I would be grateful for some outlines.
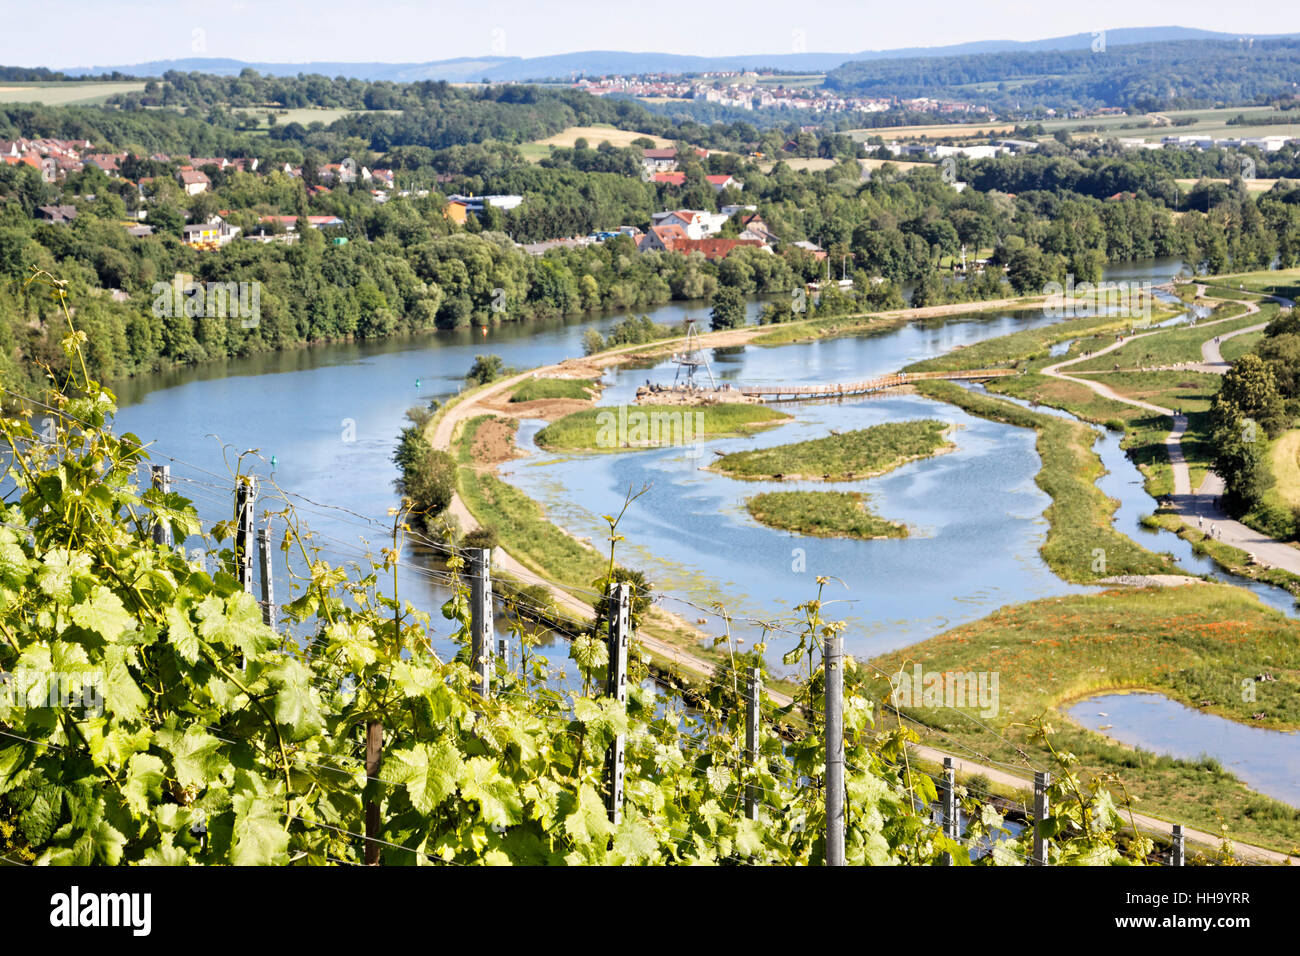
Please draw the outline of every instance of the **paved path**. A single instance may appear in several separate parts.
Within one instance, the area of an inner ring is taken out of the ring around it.
[[[1279,568],[1300,575],[1300,550],[1264,535],[1229,517],[1217,503],[1224,490],[1222,479],[1212,473],[1208,474],[1198,490],[1193,491],[1182,442],[1187,426],[1187,418],[1171,409],[1121,395],[1108,386],[1090,379],[1068,375],[1060,370],[1111,352],[1134,340],[1161,333],[1157,330],[1125,337],[1091,355],[1067,360],[1042,369],[1044,375],[1081,385],[1106,398],[1170,417],[1175,424],[1165,441],[1174,476],[1174,489],[1171,502],[1174,511],[1187,519],[1187,523],[1223,542],[1247,552],[1262,566]],[[1203,363],[1186,368],[1222,375],[1230,366],[1222,360],[1220,345],[1224,339],[1264,328],[1266,323],[1236,330],[1222,335],[1216,344],[1213,336],[1201,345]],[[1258,302],[1247,302],[1245,315],[1259,312]],[[1198,326],[1203,327],[1242,318],[1234,316]],[[1290,306],[1291,300],[1276,298],[1282,304]]]

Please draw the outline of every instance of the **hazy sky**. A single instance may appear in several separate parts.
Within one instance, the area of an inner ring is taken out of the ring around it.
[[[1230,32],[1273,33],[1300,32],[1300,5],[1276,0],[1090,0],[1086,3],[991,0],[868,0],[752,0],[710,3],[566,0],[371,0],[0,0],[0,64],[59,67],[131,63],[202,56],[277,62],[303,62],[313,60],[407,62],[496,54],[523,57],[595,49],[718,55],[806,50],[836,52],[938,45],[981,39],[1033,39],[1126,26],[1177,25]]]

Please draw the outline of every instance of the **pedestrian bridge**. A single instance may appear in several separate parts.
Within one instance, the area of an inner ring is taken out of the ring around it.
[[[1017,369],[998,368],[941,372],[895,373],[859,382],[847,383],[803,385],[767,385],[737,386],[737,390],[743,395],[766,401],[785,401],[834,398],[868,394],[927,380],[982,380],[1019,374]]]

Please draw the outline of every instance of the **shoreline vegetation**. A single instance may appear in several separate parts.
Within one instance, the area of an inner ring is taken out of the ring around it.
[[[909,462],[953,450],[957,446],[946,437],[956,426],[934,419],[889,422],[840,434],[768,448],[730,453],[717,459],[708,468],[729,477],[746,480],[797,480],[850,481],[883,475]]]
[[[761,493],[746,500],[746,509],[755,520],[768,527],[793,533],[821,537],[840,537],[866,540],[909,537],[906,525],[884,519],[873,512],[868,505],[869,496],[862,492],[822,491],[780,491]]]
[[[1113,528],[1111,518],[1118,505],[1095,485],[1105,468],[1092,448],[1097,434],[1087,425],[1028,410],[1009,401],[978,393],[946,381],[915,382],[919,394],[955,405],[976,416],[1036,431],[1041,467],[1034,481],[1052,500],[1043,513],[1049,524],[1047,538],[1039,551],[1050,568],[1064,580],[1073,583],[1094,583],[1120,575],[1185,574],[1169,555],[1152,553]]]

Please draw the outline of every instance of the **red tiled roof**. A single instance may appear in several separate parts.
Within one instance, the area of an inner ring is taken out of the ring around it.
[[[653,174],[653,182],[660,183],[676,186],[681,186],[685,184],[686,174],[682,172],[662,172]]]
[[[724,258],[740,246],[762,247],[763,243],[758,240],[748,240],[721,238],[709,238],[696,240],[688,239],[678,240],[672,247],[673,251],[688,254],[695,252],[701,252],[707,259],[712,260]]]

